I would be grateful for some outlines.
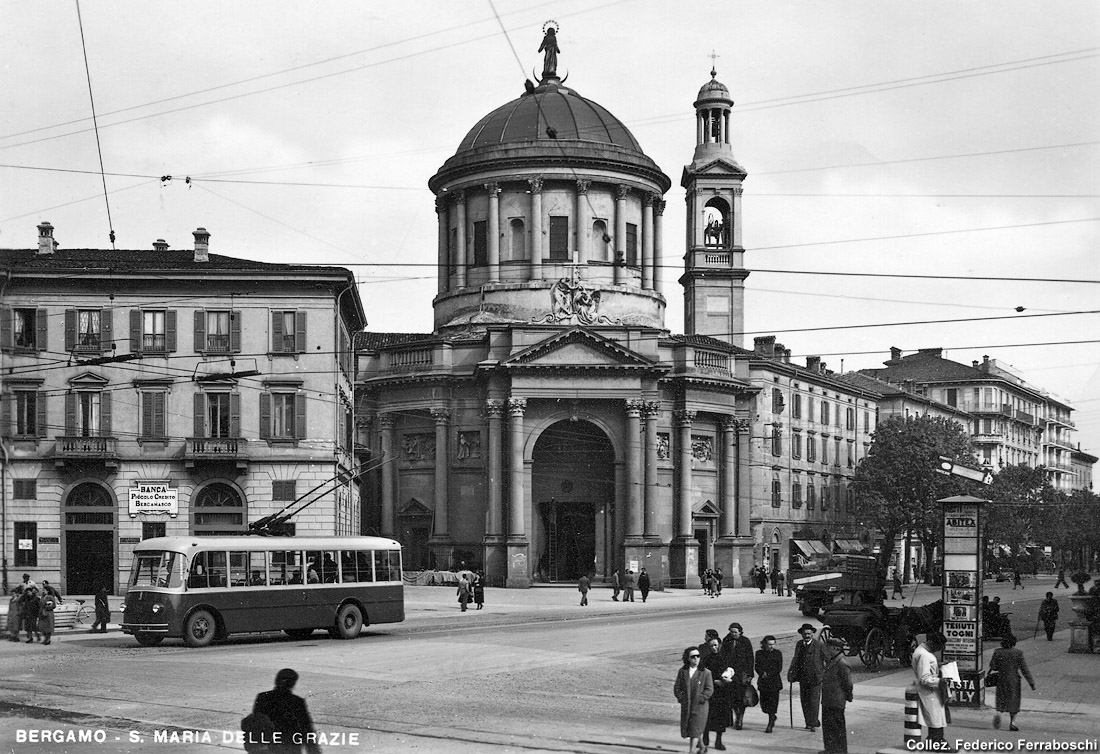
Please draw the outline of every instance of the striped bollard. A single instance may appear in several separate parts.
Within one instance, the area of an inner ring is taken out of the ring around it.
[[[905,695],[904,722],[904,739],[903,743],[907,750],[912,750],[909,745],[910,740],[919,745],[922,739],[918,713],[919,698],[916,691],[907,688]]]

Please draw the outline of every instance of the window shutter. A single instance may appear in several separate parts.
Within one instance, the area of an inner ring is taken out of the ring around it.
[[[47,437],[47,394],[39,391],[36,395],[36,436],[42,438]]]
[[[241,349],[241,322],[242,314],[241,310],[232,310],[230,316],[230,350],[233,352],[239,352]]]
[[[295,316],[295,350],[300,353],[306,352],[306,311],[296,311]]]
[[[241,437],[240,428],[240,395],[237,393],[230,393],[230,437],[237,438]]]
[[[271,394],[266,392],[260,394],[260,424],[259,431],[261,439],[270,439],[271,435]]]
[[[193,437],[197,438],[201,438],[205,437],[205,410],[206,398],[205,394],[201,392],[196,392],[193,397]]]
[[[0,308],[0,347],[7,349],[13,347],[14,343],[12,327],[13,311],[8,307]]]
[[[75,309],[65,309],[64,322],[65,331],[64,350],[68,353],[74,350],[76,343],[76,332],[77,314]]]
[[[197,310],[194,316],[194,350],[197,352],[204,352],[206,349],[205,324],[205,310]]]
[[[177,350],[177,312],[174,310],[168,310],[166,313],[166,352],[173,352]]]
[[[142,312],[136,309],[132,309],[129,314],[130,334],[130,353],[141,353],[142,349]]]
[[[105,391],[100,395],[100,435],[106,437],[112,436],[111,412],[112,404],[112,393]]]
[[[166,393],[155,393],[154,398],[154,437],[162,438],[167,436],[165,423],[166,415]]]
[[[12,404],[14,397],[11,393],[5,393],[0,396],[0,436],[14,436],[15,430],[13,425]]]
[[[48,350],[48,333],[49,329],[48,310],[44,309],[37,309],[37,338],[36,343],[38,351],[44,351]]]
[[[295,437],[299,439],[304,439],[307,437],[306,430],[306,399],[304,394],[299,394],[294,396],[295,412]]]
[[[271,350],[274,352],[281,352],[283,348],[283,321],[282,312],[272,311],[271,314],[272,336],[272,343]]]
[[[65,395],[65,435],[72,436],[76,434],[76,414],[77,394],[70,392]]]
[[[144,393],[141,400],[142,414],[142,425],[141,436],[150,438],[153,434],[153,404],[154,394],[150,393]]]
[[[100,314],[101,320],[101,330],[100,351],[110,350],[114,341],[113,334],[113,310],[109,309],[103,309]]]

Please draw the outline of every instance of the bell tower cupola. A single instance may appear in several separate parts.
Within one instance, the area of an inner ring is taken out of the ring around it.
[[[703,85],[695,102],[697,141],[692,162],[684,167],[681,184],[685,188],[687,240],[684,274],[680,279],[685,295],[684,334],[712,336],[742,347],[744,315],[744,281],[749,274],[743,260],[741,207],[742,183],[747,174],[734,157],[730,140],[730,113],[734,103],[726,86],[717,80],[717,71],[712,67],[710,81]]]

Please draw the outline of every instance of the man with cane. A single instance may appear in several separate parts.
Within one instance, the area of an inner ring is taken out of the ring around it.
[[[787,679],[790,684],[798,682],[800,686],[800,700],[804,716],[805,727],[813,733],[819,725],[822,674],[824,665],[824,652],[821,644],[815,638],[816,628],[809,624],[803,624],[799,629],[801,640],[796,644],[792,661],[787,673]],[[791,705],[792,729],[793,727],[793,700]]]

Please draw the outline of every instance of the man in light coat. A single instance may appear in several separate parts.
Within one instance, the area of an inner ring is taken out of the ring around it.
[[[944,650],[946,640],[942,633],[931,632],[927,634],[925,642],[919,645],[912,655],[912,666],[915,678],[909,690],[917,693],[919,700],[918,721],[927,728],[927,742],[945,742],[944,734],[947,722],[946,695],[940,671],[940,663],[935,654]],[[944,748],[937,751],[953,751],[953,749]]]
[[[821,725],[820,720],[821,686],[824,663],[824,653],[821,643],[815,638],[816,628],[809,624],[803,624],[799,629],[801,640],[796,644],[791,664],[787,673],[788,683],[800,683],[800,698],[806,729],[812,732]]]

